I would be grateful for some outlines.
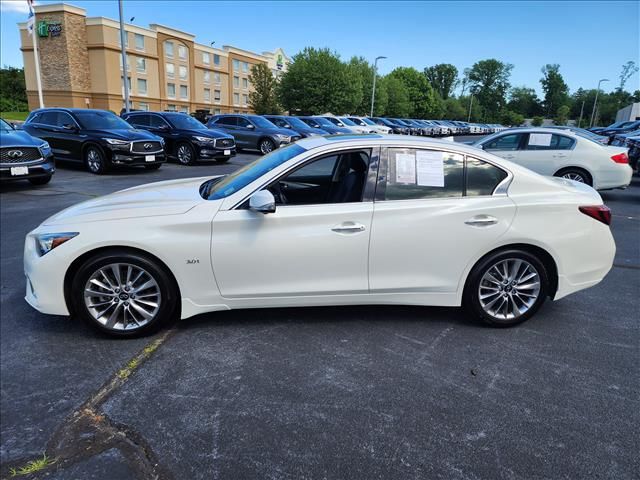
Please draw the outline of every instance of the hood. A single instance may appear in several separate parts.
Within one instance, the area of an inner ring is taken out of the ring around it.
[[[9,132],[0,134],[0,146],[3,147],[26,146],[41,146],[44,142],[43,140],[30,136],[27,132],[23,131],[14,131]]]
[[[299,136],[299,133],[293,130],[279,127],[274,127],[276,128],[272,128],[266,129],[264,130],[270,132],[268,133],[277,134],[291,136]]]
[[[214,177],[204,177],[157,182],[134,187],[80,203],[70,207],[54,215],[43,222],[43,225],[51,225],[76,223],[156,216],[176,215],[185,213],[198,204],[206,201],[200,196],[199,188],[203,182]]]
[[[219,130],[206,128],[208,129],[178,129],[177,131],[183,134],[217,139],[222,138],[226,138],[233,139],[233,136]]]
[[[111,138],[128,141],[143,140],[161,141],[161,138],[151,133],[144,130],[132,129],[101,129],[99,130],[86,130],[82,133],[88,133],[105,138]]]

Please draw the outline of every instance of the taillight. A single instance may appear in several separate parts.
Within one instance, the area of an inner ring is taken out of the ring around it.
[[[580,206],[579,211],[607,225],[611,225],[611,210],[607,206],[603,205],[599,205],[595,206]]]
[[[624,164],[628,164],[629,162],[628,156],[626,152],[624,152],[612,156],[611,158],[614,162]]]

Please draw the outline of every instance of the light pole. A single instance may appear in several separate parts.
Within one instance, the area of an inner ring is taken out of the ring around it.
[[[600,80],[599,80],[593,107],[590,123],[590,127],[593,127],[598,97],[601,83],[604,82],[609,81],[609,79],[602,79]]]
[[[474,99],[473,92],[470,97],[469,109],[468,114],[468,118],[467,122],[469,123],[470,122],[472,106],[473,102],[473,97]]]
[[[375,58],[374,64],[373,83],[372,91],[371,106],[371,110],[370,115],[372,118],[374,113],[375,93],[376,82],[377,72],[377,64],[378,60],[384,59],[388,58],[384,56],[379,56]]]
[[[119,0],[119,18],[120,28],[121,50],[122,59],[123,67],[123,79],[125,107],[125,111],[128,113],[130,110],[129,92],[128,79],[128,74],[126,54],[126,33],[124,28],[123,13],[123,9],[122,0]]]

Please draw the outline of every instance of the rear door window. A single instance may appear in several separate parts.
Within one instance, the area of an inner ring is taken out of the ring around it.
[[[529,151],[534,150],[568,150],[574,147],[575,140],[567,136],[547,133],[529,133],[527,141],[524,149]]]
[[[466,166],[466,196],[473,196],[492,195],[498,185],[507,177],[507,173],[503,170],[487,162],[471,157],[467,157]]]
[[[149,115],[144,114],[140,114],[138,115],[132,115],[126,118],[126,121],[132,125],[137,126],[143,126],[141,127],[149,126]]]

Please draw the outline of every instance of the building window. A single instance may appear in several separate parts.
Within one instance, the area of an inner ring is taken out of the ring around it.
[[[140,102],[138,104],[138,109],[144,111],[149,111],[149,105],[148,103]]]
[[[234,76],[233,79],[233,84],[234,88],[239,88],[239,84],[240,80],[238,76]]]
[[[174,83],[168,83],[167,86],[167,97],[170,98],[175,98],[176,96],[176,88]]]
[[[168,57],[173,58],[174,56],[174,46],[173,42],[166,41],[164,44],[165,55]]]
[[[246,90],[247,88],[248,90],[248,80],[247,78],[243,78],[242,81],[242,88]]]
[[[204,101],[206,102],[210,102],[211,100],[211,93],[210,89],[206,89],[205,87],[204,92]]]
[[[136,50],[139,50],[144,51],[145,47],[145,39],[143,35],[135,33],[135,46]]]
[[[242,62],[242,72],[244,73],[248,73],[249,69],[249,64],[246,62]]]
[[[214,114],[216,114],[217,115],[221,113],[221,109],[214,109]]]
[[[188,99],[188,87],[184,85],[180,85],[180,98],[183,99]]]
[[[187,80],[187,67],[183,66],[179,66],[179,76],[181,80]]]
[[[167,106],[167,110],[170,111],[176,111],[176,105],[174,104],[168,104]]]
[[[220,66],[220,55],[216,54],[214,54],[214,65]]]
[[[239,93],[234,93],[233,96],[233,101],[234,105],[239,105],[240,101],[240,97]]]
[[[206,52],[202,52],[202,60],[204,64],[209,65],[210,63],[210,54]]]
[[[221,101],[221,91],[219,90],[214,90],[214,101],[219,102]]]
[[[237,71],[236,72],[240,70],[240,64],[239,60],[235,59],[234,59],[232,63],[233,63],[233,71]]]
[[[210,73],[209,71],[205,71],[203,75],[203,82],[208,84],[209,82],[210,84]]]
[[[242,99],[243,97],[243,104],[244,106],[248,105],[248,96],[247,94],[243,94]]]
[[[140,57],[136,59],[136,61],[137,71],[140,73],[146,73],[146,59]]]
[[[175,65],[172,63],[167,63],[166,66],[166,71],[167,77],[172,78],[176,77],[175,76]]]
[[[125,48],[128,48],[128,34],[126,31],[124,36],[125,38]],[[120,31],[118,31],[118,45],[121,46],[121,40]]]
[[[178,52],[179,58],[185,60],[187,57],[187,48],[183,45],[178,45]]]
[[[181,112],[185,113],[189,113],[189,110],[187,106],[181,106],[180,109]]]
[[[221,76],[219,72],[214,72],[214,83],[219,84],[221,83]]]
[[[145,79],[139,79],[141,78],[137,79],[137,83],[138,95],[146,95],[147,93],[147,80]]]

